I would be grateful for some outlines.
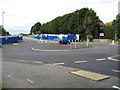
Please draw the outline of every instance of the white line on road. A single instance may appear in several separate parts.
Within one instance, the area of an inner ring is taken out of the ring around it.
[[[41,64],[43,62],[33,62],[36,63]]]
[[[11,75],[8,75],[8,78],[11,78]]]
[[[62,65],[66,63],[64,63],[53,63],[53,65]]]
[[[111,70],[118,73],[120,73],[120,71],[118,70]]]
[[[75,63],[83,63],[88,61],[85,60],[83,61],[75,61]]]
[[[120,90],[120,87],[114,86],[111,87],[118,89],[119,90]]]
[[[18,60],[24,62],[26,60]]]
[[[112,57],[108,57],[108,60],[116,61],[120,61],[120,60],[114,59]]]
[[[29,79],[25,79],[29,82],[32,83],[33,83],[35,82]]]
[[[101,58],[103,59],[96,59],[96,61],[103,61],[107,59],[105,58]]]

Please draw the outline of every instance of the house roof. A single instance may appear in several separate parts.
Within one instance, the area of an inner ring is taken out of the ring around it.
[[[99,26],[106,26],[101,20],[99,23]]]

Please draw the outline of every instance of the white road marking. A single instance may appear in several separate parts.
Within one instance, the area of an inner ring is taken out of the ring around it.
[[[11,78],[11,75],[8,75],[8,78]]]
[[[75,61],[75,63],[83,63],[88,61],[85,60],[83,61]]]
[[[66,63],[64,63],[53,63],[53,65],[62,65]]]
[[[33,62],[36,63],[41,64],[43,62]]]
[[[119,90],[120,90],[120,87],[114,86],[111,87],[118,89]]]
[[[25,79],[29,82],[32,83],[33,83],[35,82],[29,79]]]
[[[109,60],[116,61],[120,61],[120,60],[114,59],[111,57],[106,58]]]
[[[118,70],[111,70],[118,73],[120,73],[120,71]]]
[[[96,61],[103,61],[107,59],[105,58],[101,58],[103,59],[96,59]]]
[[[18,60],[24,62],[26,60]]]

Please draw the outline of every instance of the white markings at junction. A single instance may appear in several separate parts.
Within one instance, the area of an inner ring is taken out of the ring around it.
[[[108,57],[108,60],[116,61],[120,61],[120,60],[114,59],[112,57]]]
[[[34,63],[41,64],[43,62],[36,62],[38,61],[34,62]]]
[[[111,86],[114,88],[120,90],[120,87],[115,86]]]
[[[120,71],[118,70],[111,70],[118,73],[120,73]]]
[[[75,61],[75,63],[84,63],[88,61],[85,60],[83,61]]]
[[[103,61],[107,59],[105,58],[101,58],[103,59],[96,59],[96,61]]]
[[[25,79],[29,82],[32,83],[33,83],[35,82],[29,79]]]
[[[64,65],[66,63],[53,63],[53,65]]]

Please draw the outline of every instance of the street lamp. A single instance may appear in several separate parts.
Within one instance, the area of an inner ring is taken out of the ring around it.
[[[6,12],[2,12],[2,29],[1,34],[3,37],[4,33],[4,13]]]
[[[4,13],[6,12],[2,12],[2,24],[4,30]]]

